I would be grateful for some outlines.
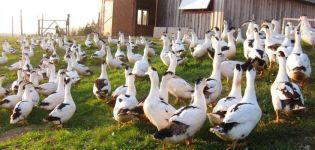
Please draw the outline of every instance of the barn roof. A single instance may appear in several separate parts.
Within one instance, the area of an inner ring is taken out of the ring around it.
[[[303,1],[311,3],[314,3],[315,5],[315,0],[300,0]]]

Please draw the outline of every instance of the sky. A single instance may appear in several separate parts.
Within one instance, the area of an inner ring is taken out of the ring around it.
[[[66,19],[68,13],[70,16],[70,28],[77,28],[85,25],[93,20],[97,21],[98,15],[100,8],[101,0],[0,0],[0,33],[12,33],[12,15],[14,19],[14,34],[20,34],[20,9],[22,9],[23,19],[23,33],[30,34],[37,33],[37,18],[41,18],[43,12],[44,16],[44,19],[49,19],[62,20]],[[65,26],[65,23],[60,23],[59,26]],[[48,23],[46,26],[50,25]]]

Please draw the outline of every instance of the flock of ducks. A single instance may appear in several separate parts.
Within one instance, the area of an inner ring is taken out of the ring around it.
[[[213,127],[209,130],[223,140],[233,142],[229,148],[234,149],[238,140],[246,138],[259,122],[262,114],[256,95],[255,89],[256,71],[261,79],[265,71],[278,63],[279,68],[277,76],[271,87],[272,102],[276,115],[276,124],[284,121],[281,117],[281,113],[290,114],[305,111],[304,98],[301,90],[311,73],[311,65],[307,54],[303,52],[301,45],[302,40],[314,46],[315,42],[315,31],[310,25],[306,16],[301,16],[299,25],[295,26],[290,23],[286,24],[284,36],[279,31],[279,22],[275,20],[269,21],[264,21],[260,27],[252,19],[241,26],[247,25],[246,38],[243,40],[240,28],[229,27],[225,20],[222,33],[217,27],[205,33],[205,39],[199,39],[194,31],[190,31],[190,36],[185,34],[179,29],[176,36],[165,33],[160,37],[164,44],[159,58],[168,68],[160,79],[156,69],[151,66],[150,58],[155,57],[156,53],[153,47],[155,43],[143,37],[126,40],[123,33],[119,33],[119,38],[115,39],[108,35],[107,41],[102,40],[97,33],[93,33],[93,38],[89,34],[85,42],[86,47],[97,46],[101,48],[94,52],[91,58],[102,60],[100,76],[94,81],[93,93],[98,99],[106,101],[109,106],[113,107],[113,117],[117,122],[122,123],[137,119],[152,123],[157,129],[154,138],[173,143],[185,142],[191,144],[195,134],[203,125],[207,117]],[[71,85],[78,84],[80,79],[94,73],[83,63],[89,57],[80,44],[73,40],[50,35],[39,39],[32,37],[30,42],[25,36],[18,40],[21,47],[21,57],[19,61],[9,66],[9,70],[17,72],[17,78],[9,89],[4,88],[2,84],[6,77],[0,75],[0,94],[3,98],[0,102],[0,107],[12,110],[10,124],[27,124],[27,117],[35,106],[51,112],[44,120],[53,123],[55,127],[61,127],[72,117],[76,110],[76,106],[71,94]],[[193,86],[183,78],[176,74],[176,66],[184,64],[188,61],[186,57],[189,52],[194,59],[201,61],[208,56],[212,59],[213,70],[208,78],[199,78]],[[135,84],[135,80],[149,75],[151,85],[148,96],[143,101],[137,100],[137,90]],[[125,69],[125,84],[120,86],[113,90],[111,86],[107,71],[107,69]],[[4,40],[2,56],[0,58],[0,64],[4,64],[8,61],[7,54],[14,54],[18,52],[8,42]],[[40,46],[45,52],[38,67],[33,67],[30,61],[35,54],[33,49]],[[232,79],[232,87],[230,93],[225,97],[221,96],[222,86],[222,76],[226,77],[228,81]],[[236,43],[243,43],[245,62],[234,60],[236,53]],[[169,93],[176,98],[176,104],[181,104],[184,99],[191,99],[191,103],[178,109],[171,105],[169,101]],[[62,57],[58,55],[55,45],[64,51],[63,59],[67,64],[66,68],[56,70],[56,64],[60,63]],[[243,74],[246,74],[246,88],[243,95],[241,86]],[[133,52],[140,45],[144,46],[143,55]],[[113,56],[109,45],[117,45],[117,50]],[[127,47],[126,54],[120,47]],[[40,101],[39,95],[46,96]],[[208,107],[212,108],[209,114]]]

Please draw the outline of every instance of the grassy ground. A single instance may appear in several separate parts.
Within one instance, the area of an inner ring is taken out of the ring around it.
[[[66,125],[64,129],[56,130],[52,129],[50,125],[41,121],[49,113],[35,107],[28,118],[30,125],[23,127],[9,124],[9,118],[11,111],[0,109],[0,149],[161,149],[162,145],[160,141],[154,140],[151,135],[156,129],[152,125],[138,121],[119,126],[117,122],[112,118],[112,109],[105,105],[103,101],[97,100],[92,93],[92,88],[94,80],[99,76],[101,61],[88,59],[85,64],[90,67],[95,74],[88,77],[83,77],[82,81],[73,87],[72,94],[77,106],[77,110],[73,117]],[[272,123],[275,117],[271,102],[270,87],[277,73],[277,66],[265,73],[264,77],[256,79],[256,90],[258,101],[263,112],[263,116],[256,129],[248,136],[246,140],[240,141],[239,149],[243,149],[247,147],[250,149],[303,149],[308,145],[314,149],[315,147],[315,81],[314,71],[313,72],[309,81],[303,90],[303,93],[306,100],[306,106],[310,109],[302,116],[295,116],[291,118],[284,124],[279,125]],[[228,143],[222,141],[209,131],[210,126],[208,120],[197,134],[193,145],[189,147],[181,144],[174,145],[170,145],[169,149],[225,149]],[[195,61],[189,55],[189,61],[183,66],[177,67],[177,74],[192,83],[199,77],[206,77],[210,75],[212,68],[212,62],[209,58],[202,61]],[[9,56],[9,61],[7,64],[0,66],[0,74],[4,74],[9,78],[4,84],[10,87],[10,83],[16,78],[16,72],[8,71],[6,67],[14,62],[18,59],[18,54]],[[108,70],[110,81],[113,89],[124,83],[124,77],[123,70]],[[140,99],[149,93],[149,78],[136,80],[137,94],[138,99]],[[167,69],[156,55],[152,60],[153,66],[157,68],[161,75]],[[304,51],[308,53],[314,70],[315,67],[315,49],[303,44]],[[36,53],[30,62],[35,66],[38,64],[43,52],[40,48],[36,48]],[[232,86],[223,79],[223,89],[222,96],[226,96]],[[237,60],[244,60],[242,52],[242,46],[238,45]],[[155,47],[159,55],[162,45],[159,40],[154,39],[159,44]],[[87,49],[88,54],[91,55],[97,47]],[[67,65],[63,62],[56,67],[63,68]],[[16,38],[9,38],[10,42],[15,44]],[[58,50],[59,56],[63,56],[64,51]],[[1,37],[0,44],[6,38]],[[14,44],[15,49],[20,46]],[[142,46],[137,52],[142,51]],[[78,42],[84,43],[82,39]],[[172,103],[174,98],[170,98]],[[184,103],[188,104],[189,100]]]

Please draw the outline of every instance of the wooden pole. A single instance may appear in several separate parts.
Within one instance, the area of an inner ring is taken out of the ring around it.
[[[22,19],[23,21],[22,16],[22,9],[20,9],[20,19],[21,31],[21,35],[23,35],[23,24]]]
[[[42,12],[42,18],[41,22],[42,20],[41,25],[41,34],[43,37],[43,28],[44,16]]]
[[[100,34],[100,11],[98,14],[98,18],[97,29],[97,33]]]
[[[158,11],[159,5],[158,7],[159,3],[159,0],[156,0],[156,6],[155,10],[156,8],[155,13],[155,28],[157,25],[158,15]]]
[[[40,20],[41,19],[37,18],[38,31],[38,35],[40,35]]]
[[[12,38],[14,35],[14,20],[12,15]]]

